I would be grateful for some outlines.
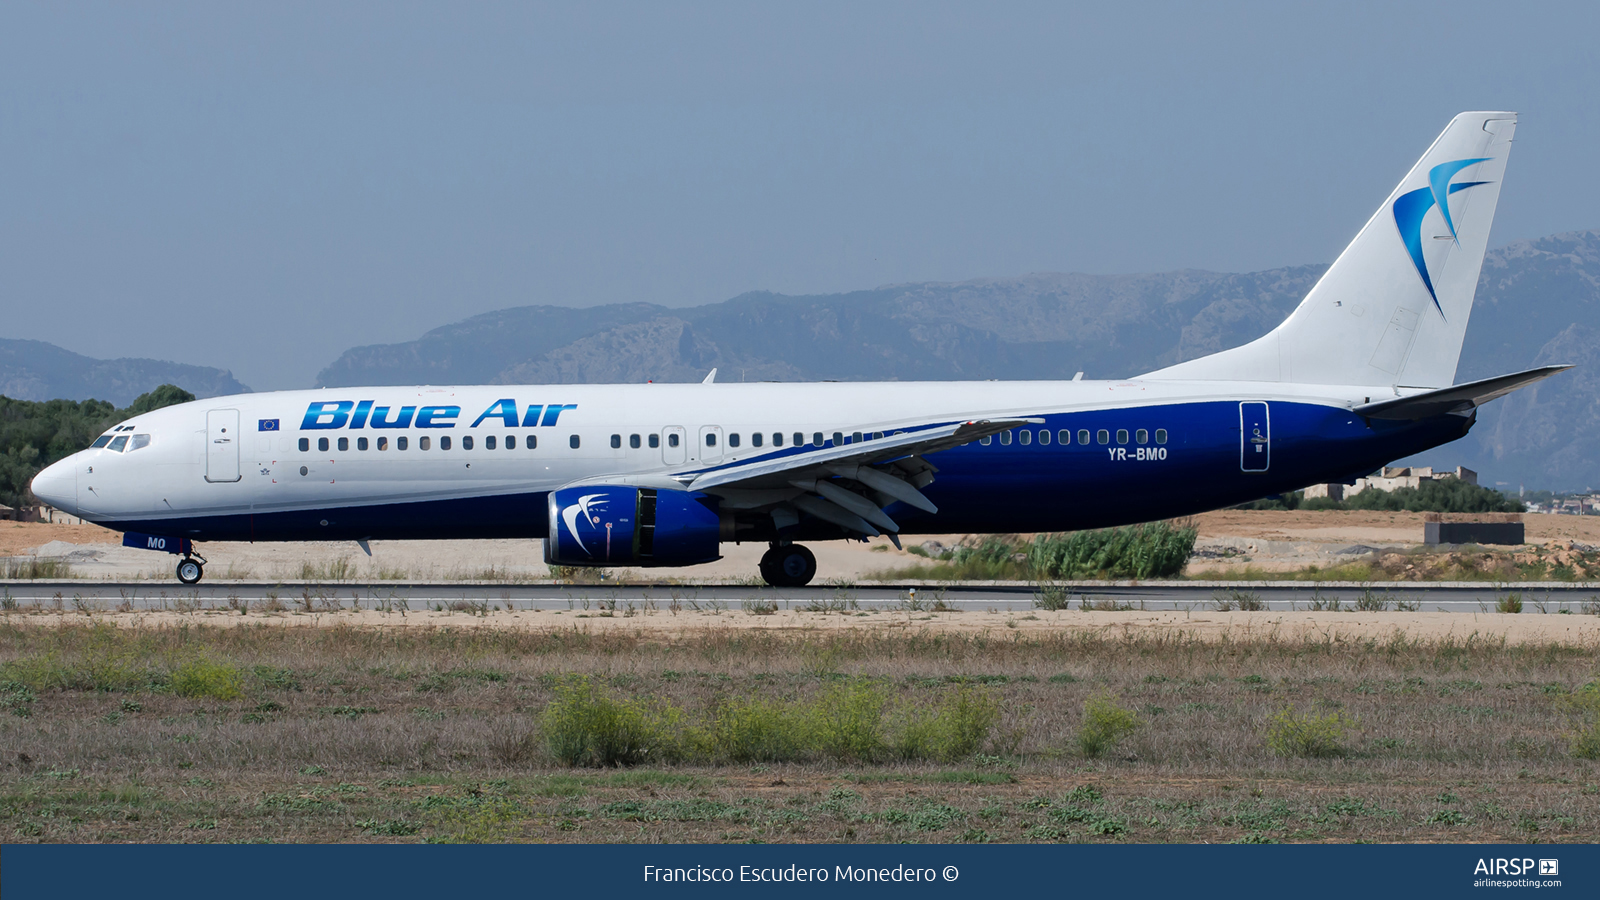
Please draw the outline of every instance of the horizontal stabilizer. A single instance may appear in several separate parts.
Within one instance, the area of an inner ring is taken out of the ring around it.
[[[1352,411],[1363,417],[1398,420],[1417,420],[1446,414],[1467,412],[1483,404],[1570,368],[1570,365],[1554,365],[1435,390],[1412,396],[1386,400],[1357,407]]]

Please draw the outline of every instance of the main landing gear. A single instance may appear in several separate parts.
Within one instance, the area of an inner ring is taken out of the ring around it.
[[[189,585],[197,584],[202,578],[204,573],[203,566],[205,559],[192,555],[188,555],[178,562],[176,569],[177,578],[184,584]]]
[[[817,569],[816,559],[810,550],[798,544],[773,544],[761,559],[759,567],[763,580],[775,587],[800,587],[809,583],[815,576]]]

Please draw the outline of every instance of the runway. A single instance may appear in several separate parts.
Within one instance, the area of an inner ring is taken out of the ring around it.
[[[787,610],[951,609],[1012,611],[1047,605],[1055,608],[1153,611],[1246,608],[1273,610],[1400,610],[1474,613],[1495,611],[1498,602],[1515,594],[1525,613],[1579,613],[1600,611],[1600,583],[1301,583],[1181,582],[1064,584],[1045,590],[1030,584],[907,584],[815,585],[787,590],[757,585],[478,583],[365,582],[350,583],[210,581],[194,586],[160,582],[0,581],[0,602],[7,611],[36,609],[92,612],[280,607],[305,610],[409,608],[549,610],[570,609],[740,609],[760,604]]]

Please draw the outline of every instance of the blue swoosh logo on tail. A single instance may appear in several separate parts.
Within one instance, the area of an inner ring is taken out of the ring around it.
[[[1419,275],[1443,319],[1444,313],[1438,299],[1424,256],[1421,229],[1424,217],[1435,205],[1439,206],[1444,219],[1453,239],[1458,240],[1448,201],[1449,196],[1467,188],[1489,183],[1485,181],[1477,181],[1452,184],[1450,180],[1463,169],[1492,158],[1475,158],[1452,161],[1435,166],[1429,172],[1429,185],[1403,194],[1393,204],[1393,214],[1402,241]]]

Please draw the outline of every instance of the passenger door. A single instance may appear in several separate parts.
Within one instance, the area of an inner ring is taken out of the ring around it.
[[[680,426],[666,426],[662,432],[662,448],[663,462],[668,465],[676,465],[684,463],[687,458],[687,450],[685,429]]]
[[[1268,404],[1264,402],[1240,402],[1241,439],[1241,470],[1249,472],[1267,471],[1270,464],[1270,425]]]
[[[214,483],[228,483],[240,481],[240,456],[239,411],[235,409],[208,410],[207,424],[206,481]]]

